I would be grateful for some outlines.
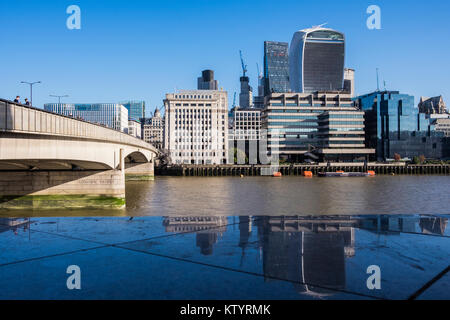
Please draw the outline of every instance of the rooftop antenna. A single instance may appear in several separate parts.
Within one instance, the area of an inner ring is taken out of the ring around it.
[[[380,69],[376,68],[377,80],[377,91],[379,92],[380,91],[379,86],[379,70]]]
[[[242,64],[243,73],[243,77],[247,76],[246,75],[247,69],[247,65],[244,64],[243,55],[242,57],[242,52],[240,49],[239,53],[240,51],[241,66]]]

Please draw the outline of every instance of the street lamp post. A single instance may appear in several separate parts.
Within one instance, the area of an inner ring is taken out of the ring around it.
[[[32,82],[21,81],[21,83],[30,85],[30,100],[31,106],[33,105],[32,92],[32,88],[34,84],[40,84],[41,82],[42,81]]]
[[[50,95],[50,97],[54,97],[58,98],[58,104],[61,104],[61,98],[69,97],[69,95]]]

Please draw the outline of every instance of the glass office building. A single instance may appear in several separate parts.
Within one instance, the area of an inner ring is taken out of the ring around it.
[[[365,134],[364,113],[357,109],[349,94],[345,94],[333,92],[316,92],[311,94],[305,93],[294,93],[272,94],[266,98],[265,108],[262,114],[262,128],[267,130],[268,138],[268,148],[271,153],[278,153],[280,158],[295,162],[302,162],[306,160],[333,161],[350,162],[367,160],[369,156],[376,151],[365,146]]]
[[[88,104],[79,104],[57,103],[44,104],[44,110],[63,115],[106,126],[113,129],[124,132],[128,130],[128,110],[121,104],[108,103]]]
[[[290,87],[292,92],[338,91],[343,90],[345,50],[345,39],[344,34],[331,29],[317,27],[299,31],[294,34],[291,43],[289,54],[289,71]]]
[[[264,41],[264,95],[268,95],[271,93],[281,93],[290,91],[289,76],[289,64],[288,43],[280,42]]]
[[[145,117],[145,102],[143,101],[124,101],[119,103],[124,106],[128,111],[129,120],[140,121],[140,119]]]
[[[394,159],[396,153],[403,158],[413,159],[413,157],[424,155],[427,158],[439,159],[443,157],[445,152],[445,145],[444,134],[435,130],[424,113],[419,113],[419,109],[415,105],[413,96],[395,91],[378,91],[356,98],[356,102],[359,108],[365,112],[366,126],[366,139],[368,147],[376,149],[376,160]]]

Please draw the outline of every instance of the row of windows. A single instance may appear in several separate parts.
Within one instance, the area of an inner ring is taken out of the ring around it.
[[[268,116],[268,119],[297,119],[299,120],[304,119],[308,119],[317,120],[317,116],[311,115],[298,115],[292,116],[294,115],[278,116],[270,116],[272,115]]]
[[[311,121],[310,122],[306,121],[299,121],[297,122],[271,122],[270,121],[269,126],[290,126],[288,127],[299,126],[303,127],[306,126],[310,126],[317,127],[317,122]]]
[[[189,95],[183,94],[185,95],[175,95],[175,98],[178,99],[212,99],[212,95]]]

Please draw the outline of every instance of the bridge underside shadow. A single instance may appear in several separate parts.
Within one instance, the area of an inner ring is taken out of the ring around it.
[[[149,162],[145,156],[137,152],[124,157],[116,168],[111,168],[108,164],[85,161],[73,160],[30,159],[22,160],[0,160],[0,209],[13,210],[84,209],[121,209],[125,207],[125,180],[153,180],[153,162]]]

